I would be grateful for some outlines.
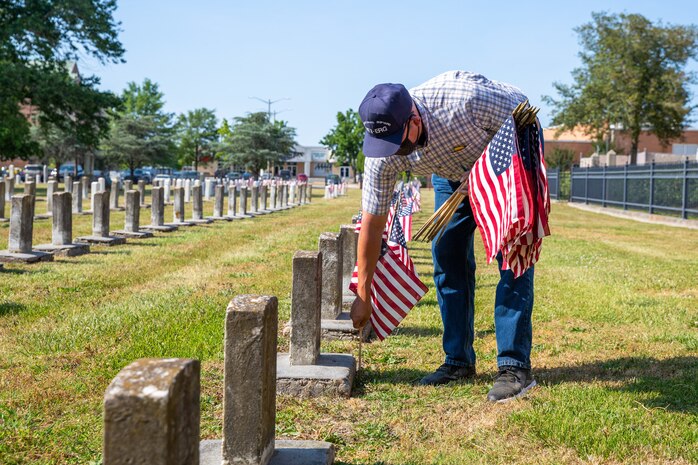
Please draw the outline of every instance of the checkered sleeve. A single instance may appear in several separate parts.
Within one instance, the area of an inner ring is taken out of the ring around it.
[[[366,212],[375,215],[384,215],[388,213],[393,192],[398,172],[394,163],[391,163],[390,157],[384,158],[366,158],[364,166],[364,174],[362,194],[362,209]]]

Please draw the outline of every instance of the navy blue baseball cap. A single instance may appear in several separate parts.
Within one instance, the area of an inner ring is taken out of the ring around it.
[[[412,99],[406,88],[401,84],[384,83],[376,85],[366,95],[359,107],[359,115],[366,130],[363,145],[363,152],[366,157],[384,157],[389,156],[397,152],[401,144],[405,125],[408,121],[412,110]]]

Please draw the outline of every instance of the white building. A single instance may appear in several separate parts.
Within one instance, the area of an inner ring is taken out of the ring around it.
[[[334,166],[335,161],[332,157],[332,153],[330,149],[324,146],[306,146],[296,145],[294,151],[297,155],[285,162],[281,169],[286,169],[290,170],[292,175],[305,174],[311,177],[323,177],[329,174],[337,174],[343,177],[351,178],[354,174],[349,166]]]

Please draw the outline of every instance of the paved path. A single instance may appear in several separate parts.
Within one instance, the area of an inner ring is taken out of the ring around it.
[[[629,211],[608,207],[604,207],[573,202],[565,202],[571,207],[587,211],[604,214],[615,217],[629,219],[645,223],[658,224],[674,227],[678,227],[690,229],[698,229],[698,220],[686,220],[679,218],[645,213],[636,211]]]

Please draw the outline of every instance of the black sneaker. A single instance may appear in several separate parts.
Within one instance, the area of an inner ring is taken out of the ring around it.
[[[502,403],[524,395],[537,384],[529,369],[524,369],[511,366],[501,366],[493,386],[487,395],[487,399],[492,402]]]
[[[476,374],[476,371],[474,366],[461,367],[444,363],[433,373],[421,379],[419,383],[421,385],[442,385],[454,381],[474,378]]]

